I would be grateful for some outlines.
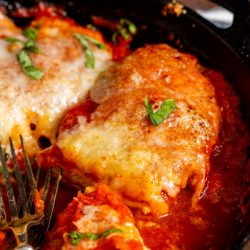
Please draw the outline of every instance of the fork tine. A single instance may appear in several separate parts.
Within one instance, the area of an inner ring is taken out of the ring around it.
[[[19,215],[20,213],[21,206],[22,206],[20,197],[18,197],[17,206],[17,210]],[[27,178],[25,178],[24,182],[24,186],[26,186],[27,180]]]
[[[18,162],[17,160],[15,151],[12,140],[13,139],[9,138],[10,146],[12,157],[13,162],[14,166],[14,170],[16,178],[18,189],[19,195],[21,202],[23,210],[23,215],[29,214],[29,209],[27,201],[27,197],[25,188],[22,176],[20,171]]]
[[[35,180],[38,187],[39,176],[40,178],[41,167],[38,167],[37,170],[35,178]]]
[[[7,168],[4,157],[3,153],[2,146],[0,146],[0,159],[2,167],[3,174],[5,182],[7,195],[10,212],[11,219],[15,217],[18,217],[18,215],[15,198],[12,186],[11,185],[9,174]]]
[[[21,134],[20,137],[20,138],[22,150],[24,157],[24,163],[27,176],[28,182],[29,182],[30,190],[30,194],[28,199],[28,203],[29,209],[31,208],[33,201],[34,195],[37,190],[37,184],[35,179],[33,173],[32,169],[31,164],[27,155],[26,149],[25,148],[23,138]]]
[[[46,176],[45,181],[43,188],[43,192],[42,199],[44,202],[45,200],[46,199],[49,187],[49,185],[51,177],[52,172],[52,168],[51,166]]]
[[[26,149],[25,149],[22,135],[20,135],[20,138],[22,150],[24,157],[25,168],[29,183],[30,188],[32,193],[34,193],[37,187],[35,179],[33,173],[31,165],[29,159],[27,155]]]
[[[0,224],[3,220],[4,223],[6,220],[6,216],[5,209],[2,196],[2,188],[0,183]]]
[[[55,202],[57,195],[58,190],[60,181],[62,177],[62,168],[59,168],[57,174],[56,181],[54,185],[52,190],[52,194],[50,200],[48,208],[45,214],[45,228],[47,232],[50,226],[52,216],[54,208]]]

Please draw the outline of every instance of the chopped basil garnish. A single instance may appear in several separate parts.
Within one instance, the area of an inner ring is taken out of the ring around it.
[[[115,42],[116,42],[117,36],[119,34],[126,40],[128,40],[132,37],[130,36],[136,34],[137,30],[137,29],[134,23],[127,19],[120,19],[118,25],[117,24],[117,29],[114,33],[112,37],[112,41]]]
[[[9,158],[9,154],[5,152],[4,154],[4,158],[6,162]]]
[[[31,40],[36,40],[37,38],[37,33],[38,33],[37,29],[30,27],[26,28],[23,32],[23,35],[27,38]]]
[[[97,40],[88,36],[81,34],[74,34],[78,37],[82,37],[81,38],[90,42],[98,47],[98,48],[103,49],[105,48],[105,45]]]
[[[97,29],[94,25],[90,24],[87,24],[86,27],[91,30],[96,31],[97,31]]]
[[[80,233],[76,231],[72,231],[69,235],[70,236],[72,245],[76,246],[79,242],[81,240],[97,240],[101,238],[106,237],[111,234],[114,233],[122,233],[122,230],[114,228],[111,228],[99,234],[87,232],[83,233]]]
[[[18,54],[17,57],[18,61],[26,75],[35,80],[37,80],[41,78],[44,74],[44,73],[34,66],[30,58],[27,53],[23,48]]]
[[[86,65],[87,68],[92,68],[92,70],[95,66],[95,62],[94,55],[91,49],[90,48],[90,47],[87,40],[84,39],[81,35],[82,34],[77,34],[73,35],[75,36],[82,46],[85,53],[86,61],[85,65]]]
[[[6,37],[5,40],[10,43],[19,43],[23,44],[23,41],[20,40],[16,38],[10,37]]]
[[[37,39],[37,32],[38,32],[35,28],[29,27],[23,31],[23,35],[29,40],[25,41],[22,41],[18,39],[10,37],[6,37],[6,41],[13,43],[17,42],[22,44],[23,46],[17,55],[17,59],[24,73],[31,78],[35,80],[37,80],[41,78],[44,74],[43,72],[36,67],[35,67],[30,58],[28,54],[29,53],[33,53],[38,54],[40,51],[36,44],[35,40]]]
[[[3,146],[2,149],[5,161],[7,161],[9,158],[9,154],[7,153],[5,148]]]
[[[137,30],[135,24],[129,20],[127,19],[120,19],[119,24],[120,22],[120,26],[125,27],[127,28],[130,34],[135,34]]]
[[[36,54],[40,53],[40,51],[36,44],[34,40],[29,40],[25,42],[24,45],[23,49],[24,49],[29,52],[35,53]]]
[[[89,42],[97,46],[98,48],[103,49],[105,48],[105,45],[101,43],[95,39],[92,38],[88,36],[81,34],[77,33],[73,35],[75,36],[75,38],[79,41],[82,46],[84,50],[86,59],[86,64],[85,62],[86,67],[90,68],[94,68],[95,66],[95,62],[94,55],[88,43]]]
[[[149,117],[153,125],[157,126],[163,122],[176,107],[174,100],[172,99],[165,100],[162,104],[160,109],[155,112],[153,112],[153,110],[148,98],[148,96],[146,96],[145,101],[145,106]]]

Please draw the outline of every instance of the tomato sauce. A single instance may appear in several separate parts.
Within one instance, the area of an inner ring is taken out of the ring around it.
[[[207,180],[207,184],[202,197],[199,202],[197,207],[193,208],[191,205],[192,189],[187,188],[181,191],[177,198],[169,202],[170,206],[170,212],[166,217],[160,218],[156,218],[133,211],[136,224],[147,247],[153,250],[166,249],[201,249],[203,250],[210,249],[214,250],[225,249],[236,224],[240,217],[241,212],[240,205],[240,197],[246,188],[244,177],[247,171],[246,160],[246,156],[248,141],[248,136],[246,127],[241,118],[239,110],[239,102],[231,87],[227,84],[219,73],[209,70],[204,70],[204,74],[214,82],[216,89],[216,95],[222,111],[222,117],[220,134],[218,143],[214,146],[211,157],[211,168]],[[76,194],[77,190],[68,186],[67,184],[61,184],[58,195],[54,214],[61,213]],[[88,101],[84,104],[80,105],[73,109],[74,114],[83,115],[88,119],[98,105]],[[49,155],[53,154],[55,159],[61,158],[55,147]],[[2,232],[0,236],[0,241],[4,242],[6,237]],[[70,127],[77,122],[73,119],[69,119],[71,122]],[[7,236],[7,241],[11,245],[11,240]]]
[[[153,250],[166,249],[212,249],[214,250],[225,249],[228,241],[240,216],[241,211],[240,206],[240,197],[246,188],[244,178],[247,170],[246,161],[246,155],[248,143],[248,135],[246,126],[242,121],[239,109],[239,101],[233,90],[220,73],[211,70],[205,69],[203,73],[207,77],[214,83],[216,90],[216,95],[218,104],[221,108],[222,114],[221,127],[218,142],[213,148],[210,161],[211,163],[211,168],[207,178],[207,182],[206,187],[197,207],[193,208],[191,204],[191,199],[194,191],[188,187],[180,192],[176,199],[169,200],[170,208],[169,214],[163,218],[154,218],[148,215],[143,215],[137,211],[134,211],[136,224],[147,247]],[[72,112],[67,112],[71,117],[65,117],[66,123],[62,122],[63,128],[71,127],[76,124],[75,115],[84,115],[88,121],[92,112],[96,109],[97,105],[88,100],[86,102],[72,109]],[[59,197],[58,202],[62,207],[66,207],[67,203]],[[42,159],[57,158],[54,154],[48,152],[50,156]]]
[[[77,117],[79,116],[83,116],[85,117],[87,122],[91,121],[90,120],[90,115],[95,111],[98,106],[99,105],[88,98],[87,99],[84,103],[78,105],[70,110],[70,112],[67,112],[62,121],[61,124],[63,125],[59,127],[62,132],[63,130],[72,128],[73,126],[77,124]]]
[[[210,160],[211,164],[211,168],[207,178],[207,182],[206,187],[200,200],[197,207],[193,208],[191,204],[191,199],[194,191],[188,187],[180,192],[176,199],[168,200],[168,204],[170,204],[170,211],[168,215],[162,218],[155,218],[149,215],[143,215],[137,211],[133,211],[136,224],[147,247],[153,250],[166,249],[212,249],[214,250],[225,249],[236,224],[240,217],[241,212],[240,203],[240,198],[246,187],[244,179],[247,170],[246,159],[246,155],[248,143],[248,135],[246,126],[242,121],[239,109],[239,101],[233,90],[225,80],[221,74],[212,70],[204,69],[203,74],[210,79],[215,84],[217,101],[222,111],[221,127],[218,142],[213,148]],[[74,108],[67,114],[81,115],[83,115],[88,120],[92,112],[96,109],[97,105],[88,100],[84,103]],[[63,125],[71,127],[78,121],[65,117],[68,122]],[[66,203],[59,198],[58,201],[62,207],[66,207]]]
[[[240,217],[240,198],[246,187],[244,180],[244,176],[247,170],[246,161],[246,156],[248,141],[247,129],[240,116],[238,99],[230,86],[226,83],[221,74],[211,70],[205,70],[204,75],[211,79],[216,88],[216,94],[218,103],[221,107],[222,115],[221,129],[218,143],[213,149],[211,157],[211,169],[207,179],[207,184],[205,190],[197,208],[192,208],[190,201],[193,192],[187,188],[178,195],[177,199],[172,202],[170,206],[170,212],[168,216],[164,218],[158,219],[149,218],[139,214],[135,214],[136,221],[142,236],[147,246],[153,250],[160,249],[212,249],[214,250],[225,249],[236,224]]]
[[[129,35],[131,36],[127,39],[123,38],[122,36],[118,34],[116,37],[116,41],[114,42],[108,42],[109,45],[112,49],[113,60],[116,61],[123,59],[125,57],[131,53],[130,44],[131,44],[133,35]],[[92,16],[92,23],[98,27],[105,28],[110,31],[114,33],[117,29],[117,22],[115,21],[108,20],[104,18],[97,16]]]

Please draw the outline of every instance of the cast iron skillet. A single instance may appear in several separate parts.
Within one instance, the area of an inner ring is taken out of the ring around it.
[[[220,30],[202,18],[193,11],[187,8],[187,14],[178,17],[169,15],[165,17],[161,15],[161,9],[168,0],[81,0],[62,1],[55,0],[49,2],[60,5],[65,9],[68,15],[80,23],[89,23],[91,15],[96,15],[117,20],[123,17],[127,18],[133,21],[137,24],[139,31],[133,42],[132,46],[136,48],[147,43],[153,43],[166,42],[179,49],[196,55],[202,63],[217,70],[221,71],[226,78],[234,87],[240,98],[242,113],[250,129],[250,4],[249,0],[214,0],[234,12],[234,21],[232,27],[224,30]],[[247,215],[240,220],[233,235],[229,237],[229,242],[228,249],[241,249],[248,250],[245,245],[250,237],[250,216]],[[20,6],[33,7],[38,1],[34,0],[30,1],[26,0],[13,1],[9,0],[0,0],[0,4],[6,6],[10,11]],[[174,34],[174,39],[168,40],[169,34]]]

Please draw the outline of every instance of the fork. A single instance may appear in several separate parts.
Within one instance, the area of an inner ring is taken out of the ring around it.
[[[45,183],[42,189],[43,191],[42,195],[40,195],[37,187],[39,176],[36,177],[37,183],[32,172],[32,167],[26,152],[22,136],[20,136],[22,152],[23,152],[25,170],[29,187],[29,196],[26,192],[25,186],[26,182],[23,179],[11,137],[10,140],[10,148],[14,169],[15,178],[17,183],[18,197],[18,201],[16,201],[7,166],[5,161],[5,157],[2,146],[0,146],[0,158],[7,197],[9,210],[7,211],[2,194],[2,189],[0,184],[0,229],[5,230],[9,229],[13,232],[17,246],[15,249],[30,250],[35,249],[30,245],[28,243],[28,229],[35,225],[44,225],[46,230],[49,228],[59,184],[61,177],[61,169],[58,170],[55,183],[53,187],[47,211],[44,214],[44,209],[38,208],[34,205],[34,198],[37,197],[44,203],[48,192],[52,171],[51,167],[45,179]],[[34,207],[35,212],[33,214],[31,209]],[[9,213],[9,220],[6,218]],[[38,172],[40,173],[40,168]]]

